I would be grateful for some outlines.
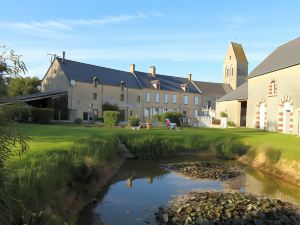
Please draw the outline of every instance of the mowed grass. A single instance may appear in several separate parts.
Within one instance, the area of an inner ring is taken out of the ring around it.
[[[110,128],[88,127],[77,126],[55,125],[20,124],[19,128],[25,131],[25,132],[34,139],[29,143],[30,147],[29,155],[30,154],[37,151],[48,151],[64,149],[69,149],[72,144],[77,140],[83,138],[87,138],[93,136],[107,138],[111,136],[125,136],[137,138],[149,135],[162,137],[168,140],[172,143],[177,144],[179,148],[187,149],[191,148],[197,150],[197,148],[202,149],[207,147],[212,143],[217,142],[221,139],[228,138],[233,138],[239,140],[243,143],[251,146],[259,150],[259,147],[263,145],[267,145],[272,147],[281,151],[281,157],[291,160],[300,160],[300,138],[297,136],[272,132],[259,131],[254,129],[239,128],[233,129],[194,128],[185,128],[181,131],[172,130],[168,130],[164,127],[157,127],[150,130],[143,129],[138,131],[133,131],[127,128]]]

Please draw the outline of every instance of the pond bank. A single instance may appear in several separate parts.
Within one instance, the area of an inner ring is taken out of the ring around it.
[[[300,162],[295,160],[291,160],[281,159],[275,162],[271,160],[270,159],[264,152],[261,152],[255,156],[251,155],[252,154],[247,154],[238,158],[238,161],[249,166],[260,170],[265,173],[276,177],[281,179],[294,185],[300,186]]]

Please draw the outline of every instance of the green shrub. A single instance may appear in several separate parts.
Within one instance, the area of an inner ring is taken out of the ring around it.
[[[212,120],[212,124],[216,125],[220,125],[221,124],[221,120],[219,119],[217,119],[213,118]]]
[[[227,118],[228,116],[229,115],[225,112],[223,110],[220,114],[221,118]]]
[[[175,123],[178,125],[176,126],[181,126],[180,119],[181,116],[182,118],[182,113],[178,112],[166,112],[162,115],[161,116],[161,121],[164,125],[166,119],[168,118],[169,119],[171,123]]]
[[[120,113],[116,111],[104,111],[104,124],[107,126],[115,126],[117,125],[119,121],[119,117]]]
[[[246,154],[248,148],[249,147],[239,141],[232,138],[227,138],[220,141],[216,144],[217,156],[221,158],[228,159],[228,160],[237,158],[239,156]]]
[[[75,124],[82,124],[82,122],[83,122],[81,118],[75,118],[74,121]]]
[[[234,122],[232,121],[228,121],[227,124],[228,126],[235,127],[236,126]]]
[[[119,111],[119,109],[118,105],[114,105],[109,103],[105,103],[102,105],[102,109],[103,113],[105,111]]]
[[[50,123],[53,118],[53,109],[49,108],[33,108],[31,112],[32,117],[32,121],[34,122],[41,123]]]
[[[154,136],[142,136],[144,137],[132,138],[123,138],[122,141],[131,151],[138,159],[147,160],[159,159],[165,156],[171,152],[173,149],[171,143],[167,141],[167,140],[160,137]]]
[[[139,126],[140,122],[140,119],[135,117],[131,117],[130,119],[129,117],[129,125],[132,126]]]

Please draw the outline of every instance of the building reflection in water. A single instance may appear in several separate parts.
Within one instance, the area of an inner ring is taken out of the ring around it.
[[[134,179],[135,178],[131,177],[127,179],[126,185],[128,188],[132,188],[133,184],[133,181]],[[153,182],[153,178],[154,177],[150,176],[146,178],[147,182],[147,183],[152,184]]]

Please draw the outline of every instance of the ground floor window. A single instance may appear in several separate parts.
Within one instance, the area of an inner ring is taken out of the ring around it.
[[[199,110],[197,109],[195,109],[194,112],[194,117],[197,118],[198,118],[199,114]]]

